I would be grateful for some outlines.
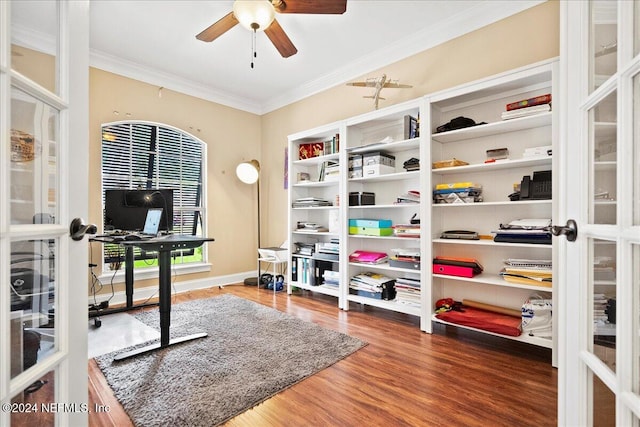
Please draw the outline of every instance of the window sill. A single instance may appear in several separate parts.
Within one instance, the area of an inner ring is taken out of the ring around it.
[[[196,263],[172,265],[171,270],[171,276],[175,275],[179,276],[191,274],[211,271],[211,263]],[[108,271],[101,274],[98,278],[103,284],[108,284],[112,283],[116,284],[125,282],[125,269],[120,269],[115,273]],[[150,267],[141,269],[134,270],[134,280],[141,280],[157,278],[159,274],[159,267]]]

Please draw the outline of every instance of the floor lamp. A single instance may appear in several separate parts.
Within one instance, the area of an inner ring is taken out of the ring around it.
[[[254,159],[249,161],[240,163],[236,169],[236,175],[241,181],[247,184],[257,184],[257,226],[258,236],[258,248],[262,247],[260,239],[261,234],[260,229],[260,190],[259,179],[260,165],[257,160]],[[244,279],[244,284],[257,286],[260,279],[258,276]],[[257,250],[256,255],[257,257]]]

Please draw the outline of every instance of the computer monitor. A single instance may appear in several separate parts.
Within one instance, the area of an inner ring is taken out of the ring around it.
[[[140,189],[136,190],[114,189],[105,191],[104,230],[115,230],[138,231],[143,229],[148,209],[153,208],[162,208],[163,210],[159,225],[160,230],[165,231],[172,231],[173,227],[173,189]]]

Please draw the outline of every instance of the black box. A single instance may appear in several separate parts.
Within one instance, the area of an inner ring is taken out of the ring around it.
[[[349,206],[373,205],[375,205],[375,193],[369,192],[349,192]]]

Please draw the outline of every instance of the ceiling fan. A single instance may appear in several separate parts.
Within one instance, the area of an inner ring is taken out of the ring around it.
[[[297,53],[297,49],[282,28],[275,18],[275,13],[326,14],[343,14],[346,10],[346,0],[325,0],[321,1],[313,0],[235,0],[233,10],[216,22],[198,34],[196,38],[202,41],[211,42],[232,28],[239,23],[253,32],[264,31],[267,36],[282,56],[286,58]]]

